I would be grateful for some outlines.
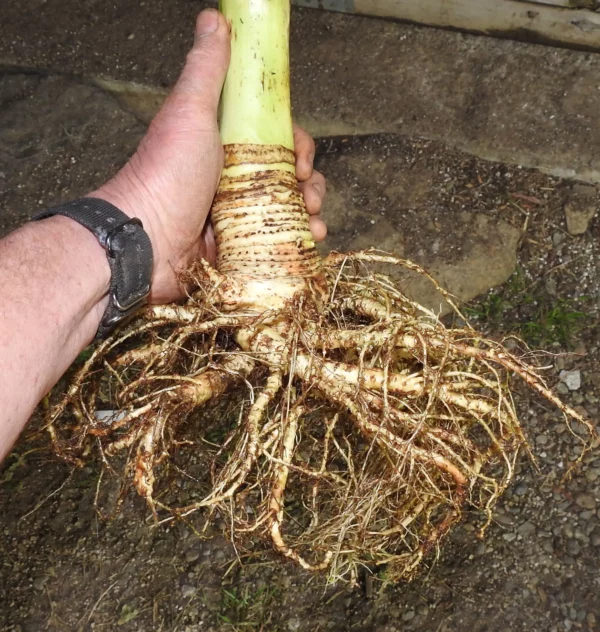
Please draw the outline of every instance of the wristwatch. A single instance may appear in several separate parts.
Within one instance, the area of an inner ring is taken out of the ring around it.
[[[79,223],[93,233],[106,252],[111,271],[111,281],[109,293],[109,302],[100,324],[95,340],[102,340],[120,324],[146,303],[150,292],[153,263],[153,253],[150,239],[138,218],[131,218],[109,202],[98,198],[81,198],[46,210],[34,217],[36,221],[59,215],[69,218]]]

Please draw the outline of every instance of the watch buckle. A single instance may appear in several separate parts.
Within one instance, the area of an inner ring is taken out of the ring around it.
[[[107,234],[105,238],[105,248],[110,256],[114,258],[115,254],[113,248],[112,241],[116,235],[129,225],[133,225],[138,226],[143,229],[143,225],[142,221],[138,218],[133,217],[113,227]]]

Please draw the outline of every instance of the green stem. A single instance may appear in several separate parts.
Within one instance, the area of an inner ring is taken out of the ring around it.
[[[309,227],[309,218],[296,177],[289,80],[289,0],[221,0],[220,8],[232,25],[232,57],[221,100],[221,133],[225,151],[225,162],[219,187],[212,208],[212,219],[217,247],[217,269],[234,283],[229,285],[227,299],[223,293],[223,305],[227,310],[243,309],[261,313],[268,309],[280,308],[300,292],[310,290],[310,296],[322,295],[326,287],[318,253]]]
[[[290,7],[289,0],[220,0],[219,7],[231,24],[231,60],[221,99],[221,120],[220,127],[223,144],[246,144],[281,145],[293,151],[294,145],[291,112],[289,69],[289,29]]]

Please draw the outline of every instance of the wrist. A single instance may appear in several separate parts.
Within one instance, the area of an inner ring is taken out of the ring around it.
[[[114,205],[131,218],[138,218],[142,223],[145,231],[149,236],[154,256],[150,303],[164,303],[180,298],[183,293],[175,271],[181,266],[181,261],[173,261],[169,253],[182,251],[186,249],[173,246],[166,236],[170,233],[162,226],[160,214],[155,211],[156,201],[152,202],[150,194],[141,182],[123,172],[127,167],[114,178],[87,196],[101,199]]]
[[[48,274],[62,279],[63,293],[55,295],[49,306],[52,315],[59,321],[62,308],[69,302],[68,312],[72,313],[73,321],[69,327],[76,340],[72,343],[79,350],[91,342],[97,330],[108,302],[111,274],[105,251],[91,232],[81,225],[69,218],[58,215],[25,225],[21,230],[31,232],[31,244],[43,243],[38,231],[43,227],[43,241],[53,245],[54,253],[48,264]]]
[[[110,283],[108,295],[108,304],[97,331],[96,339],[103,339],[117,327],[132,316],[143,304],[147,303],[151,287],[154,257],[149,235],[142,227],[142,223],[139,218],[128,215],[111,203],[97,197],[87,197],[73,200],[51,208],[37,215],[35,219],[40,220],[55,216],[65,217],[74,222],[89,232],[103,251],[110,270]]]
[[[85,270],[86,277],[89,281],[88,287],[90,288],[89,302],[95,304],[106,303],[110,286],[111,273],[105,251],[96,238],[90,231],[80,224],[73,220],[63,216],[58,215],[41,220],[48,235],[57,242],[64,244],[64,251],[72,254],[74,261]]]
[[[158,232],[155,225],[155,220],[148,211],[149,206],[146,202],[144,193],[135,189],[131,184],[125,188],[118,185],[113,179],[94,191],[85,196],[89,198],[95,198],[103,200],[113,205],[129,217],[139,219],[142,223],[144,230],[150,239],[154,254],[154,260],[153,265],[155,271],[158,261],[158,240],[157,236]]]

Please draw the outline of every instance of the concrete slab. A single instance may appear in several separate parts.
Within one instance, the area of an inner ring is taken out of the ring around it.
[[[132,115],[122,110],[116,101],[100,89],[68,80],[63,77],[43,77],[9,74],[0,77],[0,235],[17,226],[41,208],[87,193],[114,174],[134,151],[145,129]]]

